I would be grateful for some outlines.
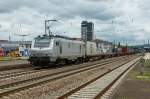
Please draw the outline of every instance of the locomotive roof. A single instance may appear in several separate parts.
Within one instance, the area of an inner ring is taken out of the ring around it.
[[[45,38],[49,39],[54,38],[61,38],[71,40],[76,40],[73,38],[68,37],[64,36],[58,35],[53,35],[47,36],[49,35],[44,35],[40,36],[40,35],[34,39],[41,39]]]

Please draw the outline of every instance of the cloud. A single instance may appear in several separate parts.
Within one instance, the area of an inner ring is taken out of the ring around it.
[[[112,40],[116,39],[116,41],[120,41],[124,42],[128,40],[132,43],[135,42],[139,41],[143,42],[142,40],[148,39],[150,36],[149,34],[150,30],[149,28],[150,22],[149,23],[150,11],[149,0],[113,0],[1,0],[0,3],[0,22],[1,26],[0,31],[0,35],[4,35],[5,38],[12,34],[12,38],[17,39],[16,38],[13,33],[28,34],[30,33],[33,34],[25,39],[31,40],[36,36],[42,33],[44,34],[44,20],[47,19],[56,19],[59,21],[56,23],[54,23],[52,30],[55,34],[61,34],[72,37],[80,37],[81,27],[80,29],[80,24],[82,20],[87,20],[91,21],[95,23],[95,31],[101,31],[96,33],[96,37],[104,39],[114,41]]]

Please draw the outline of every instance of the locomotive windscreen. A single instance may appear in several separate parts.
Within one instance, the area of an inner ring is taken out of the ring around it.
[[[42,39],[35,39],[34,47],[42,48],[47,47],[51,46],[50,45],[50,39],[40,38]]]

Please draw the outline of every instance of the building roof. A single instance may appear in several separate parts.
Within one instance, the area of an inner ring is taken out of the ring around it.
[[[0,43],[7,43],[9,41],[7,40],[0,40]]]
[[[101,43],[110,44],[114,44],[111,42],[98,39],[96,39],[92,41],[95,41],[93,42]]]
[[[0,40],[0,44],[30,44],[28,45],[32,44],[32,41],[5,41],[1,42]]]
[[[32,41],[12,41],[9,43],[14,44],[32,44]]]

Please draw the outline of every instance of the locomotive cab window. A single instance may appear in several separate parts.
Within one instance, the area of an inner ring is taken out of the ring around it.
[[[45,47],[49,47],[50,45],[50,41],[52,40],[45,38],[47,39],[43,38],[37,38],[39,39],[35,39],[34,47],[44,48]]]
[[[56,41],[56,46],[59,46],[59,42]]]

